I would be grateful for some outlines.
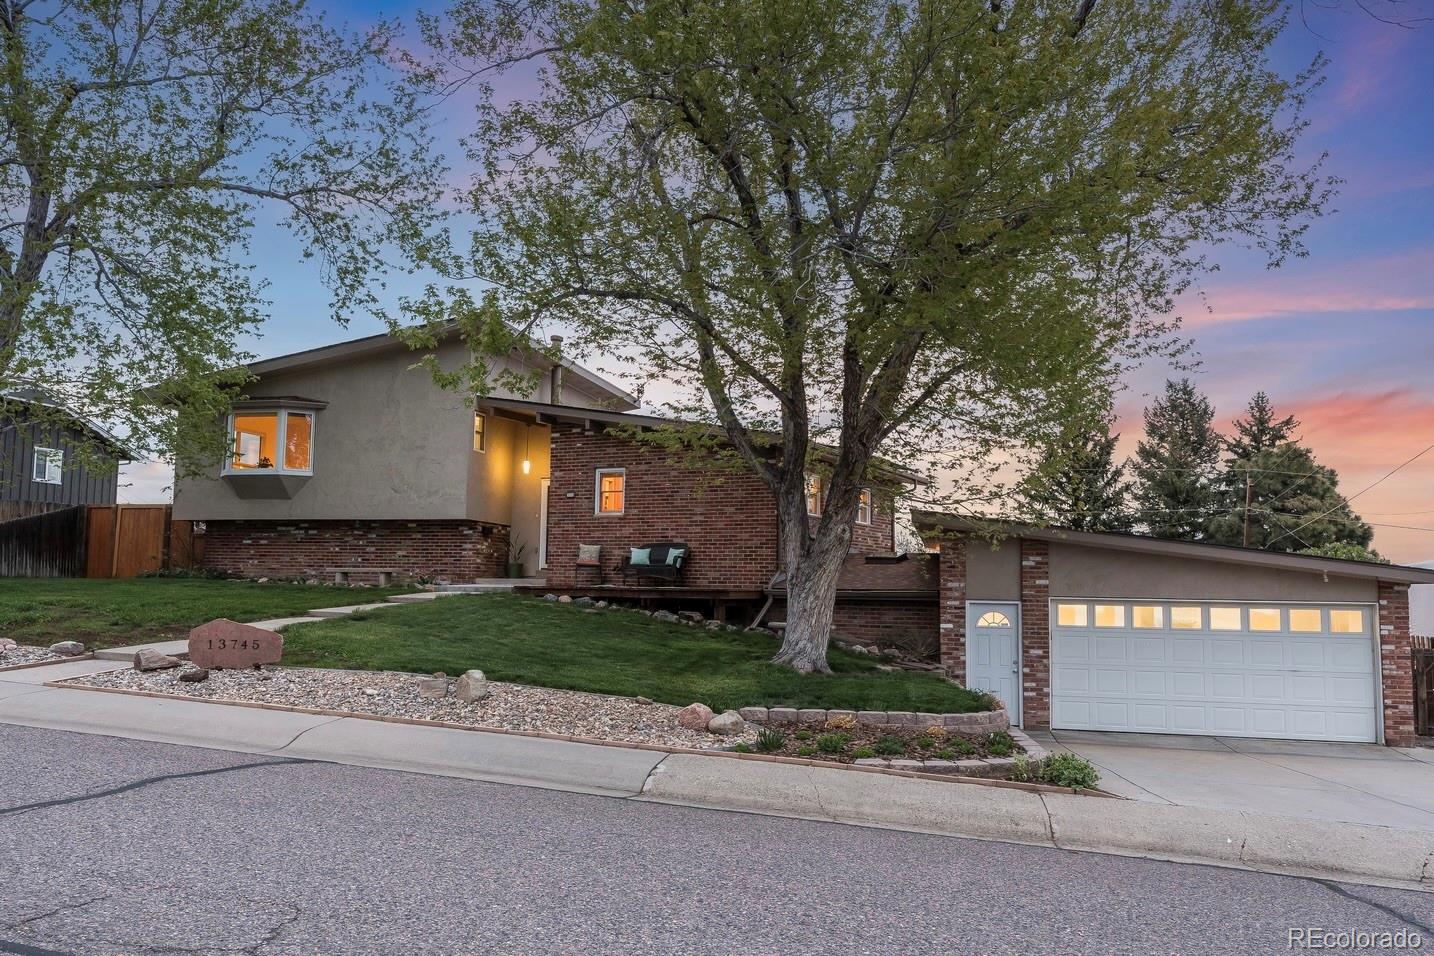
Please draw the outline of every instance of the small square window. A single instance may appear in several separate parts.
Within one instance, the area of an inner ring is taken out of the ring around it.
[[[1334,633],[1352,634],[1367,633],[1364,609],[1353,608],[1355,609],[1330,609],[1330,631]]]
[[[625,471],[621,469],[611,469],[597,471],[597,492],[596,513],[602,515],[622,515],[625,510]]]
[[[857,522],[861,524],[871,524],[872,520],[872,497],[870,489],[862,489],[860,493],[857,517]]]
[[[821,514],[822,504],[822,480],[820,476],[808,474],[805,479],[806,507],[808,516],[817,516]]]
[[[64,458],[64,450],[42,447],[36,447],[34,452],[32,478],[36,483],[55,484],[61,484],[63,479],[62,473]]]
[[[1164,610],[1163,606],[1137,605],[1132,608],[1132,623],[1135,628],[1148,629],[1163,628]]]
[[[480,413],[474,415],[473,436],[473,450],[476,452],[486,452],[486,416]]]
[[[1203,616],[1202,609],[1197,606],[1172,606],[1171,611],[1171,628],[1176,629],[1201,629],[1203,625]]]
[[[1320,632],[1322,628],[1322,614],[1319,609],[1299,608],[1292,608],[1289,612],[1289,631],[1303,633]]]
[[[1125,605],[1097,605],[1095,607],[1095,626],[1101,628],[1123,628],[1125,624]]]
[[[1240,608],[1236,607],[1217,606],[1209,608],[1210,622],[1210,630],[1237,631],[1242,629],[1242,613]]]
[[[1249,613],[1251,631],[1261,631],[1268,632],[1281,630],[1281,611],[1277,608],[1250,608]]]
[[[1057,617],[1058,625],[1069,627],[1085,627],[1088,623],[1088,607],[1084,604],[1070,604],[1062,603],[1057,606]]]

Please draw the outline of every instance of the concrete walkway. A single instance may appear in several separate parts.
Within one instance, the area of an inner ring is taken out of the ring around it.
[[[1364,744],[1136,734],[1059,731],[1032,735],[1050,749],[1076,752],[1100,768],[1102,789],[1144,802],[1275,813],[1309,818],[1434,831],[1434,750],[1403,749]]]

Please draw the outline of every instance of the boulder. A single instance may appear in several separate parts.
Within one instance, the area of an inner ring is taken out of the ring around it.
[[[133,662],[134,669],[141,671],[153,671],[171,668],[179,666],[182,662],[177,658],[150,648],[145,648],[136,653]]]
[[[850,653],[864,656],[869,653],[866,647],[859,645],[850,645],[845,649]]]
[[[81,655],[85,653],[85,644],[75,641],[63,641],[50,645],[49,652],[68,657]]]
[[[573,600],[573,604],[583,607],[589,607],[595,604],[595,600],[591,597],[587,596],[582,596]]]
[[[694,623],[700,623],[705,620],[704,615],[696,611],[687,610],[679,612],[678,616],[684,620]]]
[[[543,596],[543,600],[552,602],[556,602],[560,600],[559,596],[554,593],[548,593]]]
[[[599,609],[605,609],[609,607],[609,602],[602,600],[598,600],[593,606]]]
[[[0,654],[3,654],[18,647],[18,643],[12,639],[6,638],[0,638]]]
[[[277,663],[282,659],[283,637],[275,632],[226,619],[215,619],[190,631],[187,648],[190,660],[197,666],[209,669],[220,668],[243,669],[258,665]]]
[[[573,603],[573,598],[569,595],[565,595],[558,596],[558,600],[560,603],[569,604]]]
[[[458,679],[455,685],[455,695],[458,700],[465,702],[474,702],[486,698],[491,692],[489,683],[482,671],[478,669],[471,669],[464,672]]]
[[[723,625],[720,621],[714,620],[708,620],[705,624],[706,629],[714,632],[722,629]]]
[[[652,617],[657,620],[669,623],[676,623],[681,620],[678,615],[666,610],[660,610],[653,612]]]
[[[699,702],[695,702],[680,710],[676,716],[678,724],[685,728],[695,730],[706,730],[709,723],[714,717],[714,713],[710,707]]]
[[[728,736],[743,733],[746,729],[746,723],[737,710],[727,710],[711,719],[707,725],[708,732],[719,735]]]
[[[417,683],[418,696],[422,698],[445,698],[448,693],[448,680],[444,678],[430,678],[420,678]]]
[[[201,682],[207,680],[210,674],[209,670],[204,668],[192,668],[185,670],[178,675],[178,680],[185,682]]]

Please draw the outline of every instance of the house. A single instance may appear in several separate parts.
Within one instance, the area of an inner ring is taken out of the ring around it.
[[[1409,606],[1410,585],[1434,584],[1434,570],[1254,550],[1125,534],[1080,532],[1013,525],[989,526],[951,515],[914,511],[916,530],[938,548],[940,657],[950,672],[971,686],[990,690],[1005,702],[1013,722],[1030,729],[1090,730],[1414,744],[1415,737]]]
[[[35,390],[18,390],[0,395],[0,521],[81,505],[113,505],[117,499],[119,464],[134,458],[121,443],[96,423],[57,413],[57,406]]]

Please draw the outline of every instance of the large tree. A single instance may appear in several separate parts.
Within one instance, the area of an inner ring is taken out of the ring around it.
[[[824,671],[836,583],[863,487],[880,479],[873,456],[934,463],[959,484],[1010,449],[1044,446],[1092,408],[1104,408],[1118,371],[1156,346],[1174,296],[1201,267],[1210,244],[1235,235],[1277,261],[1299,250],[1299,233],[1327,199],[1328,183],[1295,155],[1304,100],[1320,69],[1287,78],[1270,66],[1269,50],[1285,23],[1277,0],[1212,4],[1179,0],[896,0],[526,0],[458,0],[447,17],[427,21],[436,83],[473,83],[482,104],[469,147],[481,174],[469,198],[479,222],[466,271],[487,288],[438,290],[415,308],[425,317],[456,317],[485,349],[543,324],[566,333],[573,353],[598,351],[623,357],[640,383],[662,383],[670,412],[715,424],[726,443],[776,496],[789,592],[788,626],[776,660],[802,671]],[[817,467],[826,473],[822,514],[808,522],[803,477]],[[488,370],[477,362],[467,373],[479,388]]]
[[[1130,465],[1135,487],[1136,516],[1147,532],[1162,538],[1199,539],[1206,536],[1206,525],[1218,501],[1215,490],[1222,440],[1213,427],[1214,408],[1189,379],[1168,380],[1164,392],[1144,410],[1144,434]]]
[[[1336,471],[1317,462],[1310,449],[1290,440],[1230,463],[1229,484],[1235,491],[1207,523],[1207,537],[1214,542],[1282,551],[1293,551],[1334,545],[1349,545],[1367,549],[1373,537],[1373,529],[1354,513],[1339,488]]]
[[[222,440],[211,425],[239,378],[221,373],[244,359],[235,342],[261,322],[262,284],[251,275],[246,238],[256,221],[284,220],[328,279],[339,319],[374,305],[375,283],[396,254],[417,260],[442,170],[423,131],[418,103],[390,63],[394,28],[384,24],[359,35],[327,25],[299,0],[0,0],[0,390],[0,394],[37,391],[46,397],[45,415],[97,417],[126,433],[127,444],[141,453],[184,452],[185,435],[199,440],[191,452],[212,451],[200,437]],[[160,402],[177,402],[191,414],[175,418]],[[163,380],[163,394],[143,387]]]
[[[1022,516],[1080,531],[1130,531],[1133,525],[1130,503],[1131,484],[1126,478],[1124,465],[1115,461],[1114,452],[1119,436],[1111,434],[1108,420],[1093,428],[1082,429],[1044,450],[1040,460],[1024,482],[1018,497]]]

